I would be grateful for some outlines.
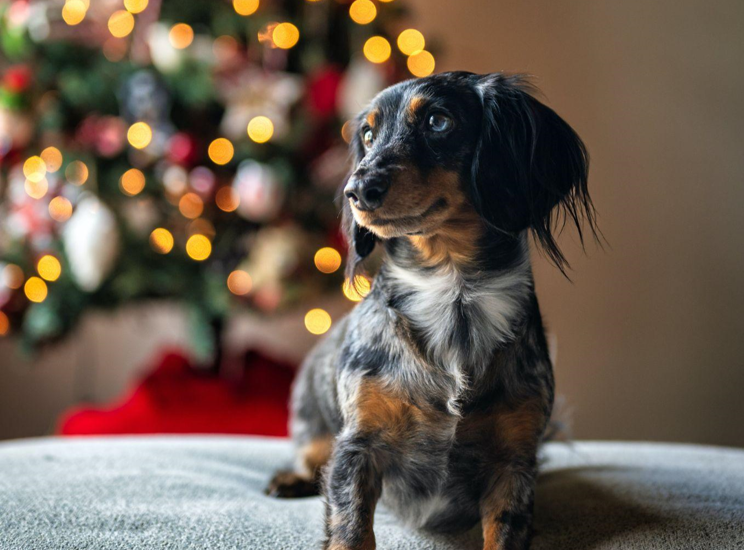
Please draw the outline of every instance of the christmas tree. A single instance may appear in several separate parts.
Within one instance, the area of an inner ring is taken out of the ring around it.
[[[0,7],[0,336],[15,333],[29,350],[64,337],[90,308],[115,308],[131,302],[164,298],[182,301],[192,313],[195,340],[206,355],[214,346],[216,333],[235,306],[271,312],[323,293],[343,291],[351,301],[361,299],[339,270],[344,246],[338,232],[338,209],[333,200],[348,169],[347,147],[354,114],[382,88],[400,79],[431,74],[435,64],[422,33],[411,28],[401,0],[209,0],[13,0]],[[307,330],[319,334],[329,329],[331,318],[317,308],[306,315]]]

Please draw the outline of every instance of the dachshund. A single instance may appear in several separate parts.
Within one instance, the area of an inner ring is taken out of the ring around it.
[[[266,494],[287,498],[324,493],[326,500],[326,550],[373,550],[376,546],[372,520],[379,500],[410,526],[440,532],[463,531],[482,523],[485,550],[526,550],[530,544],[538,450],[550,420],[554,397],[554,379],[530,265],[529,234],[565,276],[568,264],[553,235],[569,221],[577,226],[583,246],[582,222],[597,236],[596,215],[587,187],[588,155],[582,140],[564,120],[534,97],[535,90],[523,76],[451,72],[399,83],[381,92],[358,118],[351,145],[355,166],[343,189],[343,224],[348,235],[347,276],[353,281],[364,270],[363,261],[379,243],[384,250],[382,263],[368,296],[321,341],[305,360],[292,391],[290,431],[297,450],[295,470],[276,473]]]

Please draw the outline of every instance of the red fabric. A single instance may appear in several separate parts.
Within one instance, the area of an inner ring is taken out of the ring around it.
[[[193,369],[187,358],[177,352],[166,353],[154,369],[119,403],[104,407],[76,407],[63,414],[58,424],[58,435],[69,435],[196,433],[244,434],[276,436],[287,436],[289,388],[295,371],[293,366],[276,362],[253,351],[247,355],[244,373],[240,380],[227,380],[214,375],[203,374]]]

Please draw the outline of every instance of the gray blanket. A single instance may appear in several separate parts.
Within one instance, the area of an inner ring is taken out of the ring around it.
[[[240,437],[154,437],[138,438],[43,439],[0,443],[0,550],[163,550],[267,550],[318,548],[322,533],[323,504],[319,498],[285,501],[265,497],[261,492],[272,471],[291,462],[291,451],[287,441]],[[581,443],[570,446],[550,444],[536,498],[536,532],[532,550],[613,549],[744,549],[744,450],[705,447],[622,443]],[[406,530],[382,507],[375,516],[378,549],[424,550],[479,549],[483,543],[478,529],[459,537],[444,537]]]

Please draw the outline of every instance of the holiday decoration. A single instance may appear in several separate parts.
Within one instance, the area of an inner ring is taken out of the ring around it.
[[[350,120],[367,101],[392,81],[431,73],[435,62],[423,33],[409,27],[403,0],[209,0],[9,0],[0,4],[0,337],[16,334],[30,350],[68,334],[90,308],[116,308],[135,300],[172,299],[187,305],[193,324],[194,344],[205,356],[219,350],[219,332],[232,309],[242,307],[271,312],[290,306],[316,310],[308,317],[307,330],[320,335],[335,321],[316,305],[325,295],[344,292],[351,301],[362,298],[350,292],[340,267],[343,244],[338,231],[338,206],[333,203],[348,167],[347,143],[355,130]]]

